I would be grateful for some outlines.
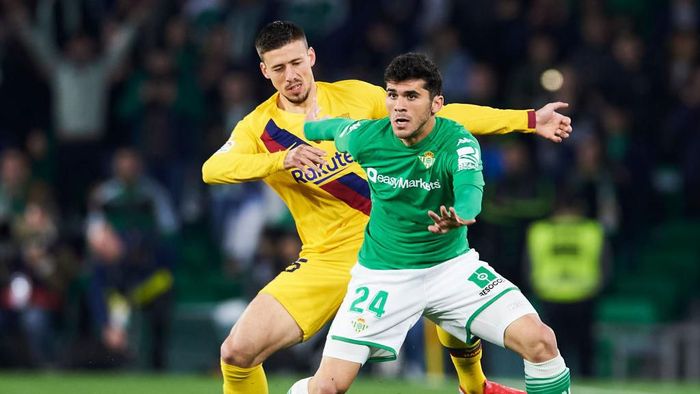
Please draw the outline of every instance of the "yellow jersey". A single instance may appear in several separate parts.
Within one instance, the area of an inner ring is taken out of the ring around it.
[[[349,243],[357,250],[371,207],[370,195],[364,172],[349,154],[337,152],[332,141],[318,143],[307,141],[303,136],[304,114],[291,113],[278,108],[277,101],[279,93],[275,93],[238,123],[232,131],[230,139],[203,164],[203,181],[212,184],[237,183],[258,180],[262,180],[278,193],[290,210],[303,245],[301,255],[320,254],[347,248]],[[353,119],[376,119],[388,116],[385,104],[386,93],[383,88],[356,80],[348,80],[332,83],[316,82],[319,117],[345,117]],[[504,110],[465,104],[447,104],[437,115],[457,121],[474,134],[503,134],[518,130],[534,132],[534,112],[530,110]],[[328,152],[326,165],[318,172],[313,170],[285,169],[283,163],[288,150],[300,144],[312,145]]]

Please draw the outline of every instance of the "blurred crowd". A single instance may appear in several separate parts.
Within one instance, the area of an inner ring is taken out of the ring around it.
[[[163,369],[173,306],[180,301],[249,296],[295,258],[300,245],[286,210],[262,183],[208,187],[201,182],[201,164],[224,143],[236,123],[274,90],[260,74],[253,41],[258,28],[275,19],[292,20],[304,27],[317,55],[316,80],[362,79],[382,86],[383,69],[395,55],[412,49],[428,53],[443,71],[445,100],[508,108],[537,108],[550,101],[567,101],[575,131],[570,139],[559,145],[528,135],[481,138],[487,183],[483,213],[469,236],[483,258],[525,290],[529,287],[525,261],[527,226],[551,215],[564,197],[575,206],[575,214],[595,221],[603,228],[615,268],[643,242],[646,228],[672,219],[700,217],[700,2],[693,0],[382,0],[372,1],[346,0],[0,0],[0,366],[79,367],[117,365],[129,360],[129,323],[137,313],[149,331],[150,368]]]

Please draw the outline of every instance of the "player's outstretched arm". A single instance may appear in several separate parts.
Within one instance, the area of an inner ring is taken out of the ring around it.
[[[568,107],[567,103],[549,103],[538,110],[523,110],[503,109],[467,104],[446,104],[437,115],[453,120],[461,124],[474,135],[495,135],[506,134],[517,131],[525,133],[534,133],[553,142],[561,142],[562,138],[567,138],[571,132],[571,119],[556,112],[557,109]]]

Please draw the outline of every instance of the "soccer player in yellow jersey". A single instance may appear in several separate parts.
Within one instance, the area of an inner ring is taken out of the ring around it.
[[[306,115],[312,109],[320,111],[316,116],[346,117],[354,119],[374,119],[387,116],[384,89],[361,81],[351,80],[329,83],[315,81],[312,70],[317,55],[308,45],[303,30],[293,23],[277,21],[269,24],[258,34],[255,45],[261,60],[260,68],[264,77],[271,81],[277,92],[236,125],[229,140],[203,164],[203,180],[210,184],[235,183],[263,180],[279,194],[290,210],[303,245],[298,259],[261,290],[248,306],[221,346],[221,364],[224,394],[265,394],[269,391],[261,363],[274,352],[306,340],[318,332],[334,315],[343,299],[350,276],[350,268],[355,264],[371,205],[365,174],[350,155],[337,152],[332,142],[313,143],[304,139],[303,126]],[[570,119],[556,112],[564,103],[551,103],[536,111],[501,110],[464,104],[448,104],[437,114],[461,123],[474,134],[503,134],[518,130],[535,133],[558,143],[571,132]],[[486,381],[480,365],[480,342],[467,345],[439,330],[440,342],[449,349],[458,374],[461,391],[465,393],[513,393],[522,392]]]

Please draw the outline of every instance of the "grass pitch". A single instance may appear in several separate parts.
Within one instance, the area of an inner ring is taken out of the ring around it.
[[[156,375],[124,373],[120,374],[88,373],[41,373],[0,371],[0,394],[147,394],[152,393],[175,394],[221,394],[221,382],[217,376],[195,375]],[[643,394],[654,393],[683,394],[700,393],[700,383],[667,383],[636,381],[622,382],[595,380],[575,380],[572,391],[577,394]],[[449,379],[439,382],[371,378],[367,376],[361,376],[349,392],[356,394],[436,394],[441,393],[456,394],[456,381]],[[285,394],[287,390],[298,377],[273,375],[269,377],[271,394]],[[503,379],[495,380],[523,389],[522,380]]]

